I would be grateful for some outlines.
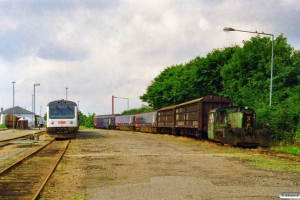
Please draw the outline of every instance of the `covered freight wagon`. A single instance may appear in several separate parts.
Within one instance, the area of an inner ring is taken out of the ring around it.
[[[175,122],[176,134],[186,135],[190,135],[199,138],[207,139],[208,114],[211,109],[223,107],[227,107],[231,104],[230,100],[224,97],[215,95],[209,95],[204,97],[187,102],[177,105],[175,109],[176,115]]]
[[[157,111],[157,132],[160,133],[165,133],[174,134],[175,132],[175,107],[177,106],[173,105],[175,106],[164,107],[166,108],[161,108],[161,109]]]
[[[180,104],[173,106],[168,107],[158,110],[158,126],[159,132],[165,132],[169,133],[171,132],[177,135],[187,135],[194,136],[198,138],[206,139],[207,137],[208,114],[211,109],[222,107],[227,107],[231,104],[230,100],[224,97],[216,95],[207,95],[207,96],[190,101]]]

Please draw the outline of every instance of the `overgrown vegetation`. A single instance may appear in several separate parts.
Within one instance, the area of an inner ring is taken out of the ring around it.
[[[272,87],[272,101],[270,106],[270,78],[271,70],[272,40],[268,37],[262,37],[260,35],[251,38],[249,41],[243,41],[242,47],[236,45],[231,47],[227,47],[220,49],[214,49],[204,57],[197,57],[187,63],[166,67],[151,83],[147,88],[146,93],[139,97],[143,102],[147,102],[149,106],[156,109],[184,102],[212,94],[222,95],[230,99],[234,105],[242,105],[250,107],[256,110],[257,122],[257,127],[262,127],[265,122],[269,123],[272,134],[273,143],[287,145],[300,145],[300,139],[300,51],[293,48],[287,43],[287,39],[280,34],[274,41],[274,57]]]

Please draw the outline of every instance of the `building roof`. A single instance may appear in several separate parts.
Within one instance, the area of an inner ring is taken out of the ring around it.
[[[17,114],[33,114],[33,112],[29,111],[18,106],[15,106],[13,111],[13,107],[2,111],[1,113],[0,111],[0,114],[14,114],[12,113]]]

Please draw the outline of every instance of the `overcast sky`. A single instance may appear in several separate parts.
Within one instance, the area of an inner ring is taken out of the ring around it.
[[[49,1],[33,0],[0,0],[0,107],[4,109],[13,107],[13,81],[16,81],[14,91],[15,105],[32,111],[32,97],[35,83],[41,83],[35,89],[35,113],[45,115],[47,102],[59,99],[66,99],[66,86],[67,88],[67,99],[79,103],[79,108],[83,113],[108,114],[112,113],[112,96],[129,98],[129,108],[138,108],[145,104],[138,99],[145,93],[147,87],[156,76],[168,66],[189,62],[197,56],[204,56],[215,48],[221,48],[237,44],[242,46],[242,40],[248,40],[255,35],[250,33],[234,32],[226,33],[221,30],[225,27],[232,27],[239,30],[262,31],[276,35],[283,34],[294,49],[299,50],[300,46],[300,1],[296,0],[200,0],[150,0],[144,1],[130,0],[126,1],[110,0],[53,0]],[[115,98],[115,114],[127,109],[127,99]]]

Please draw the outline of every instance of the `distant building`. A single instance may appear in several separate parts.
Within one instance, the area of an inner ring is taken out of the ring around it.
[[[3,110],[3,108],[1,108],[0,117],[0,124],[6,123],[5,122],[5,117],[8,115],[13,114],[18,118],[20,118],[28,120],[28,125],[31,124],[32,126],[33,112],[29,111],[18,106],[15,106],[13,111],[13,108],[8,108],[10,109]]]

